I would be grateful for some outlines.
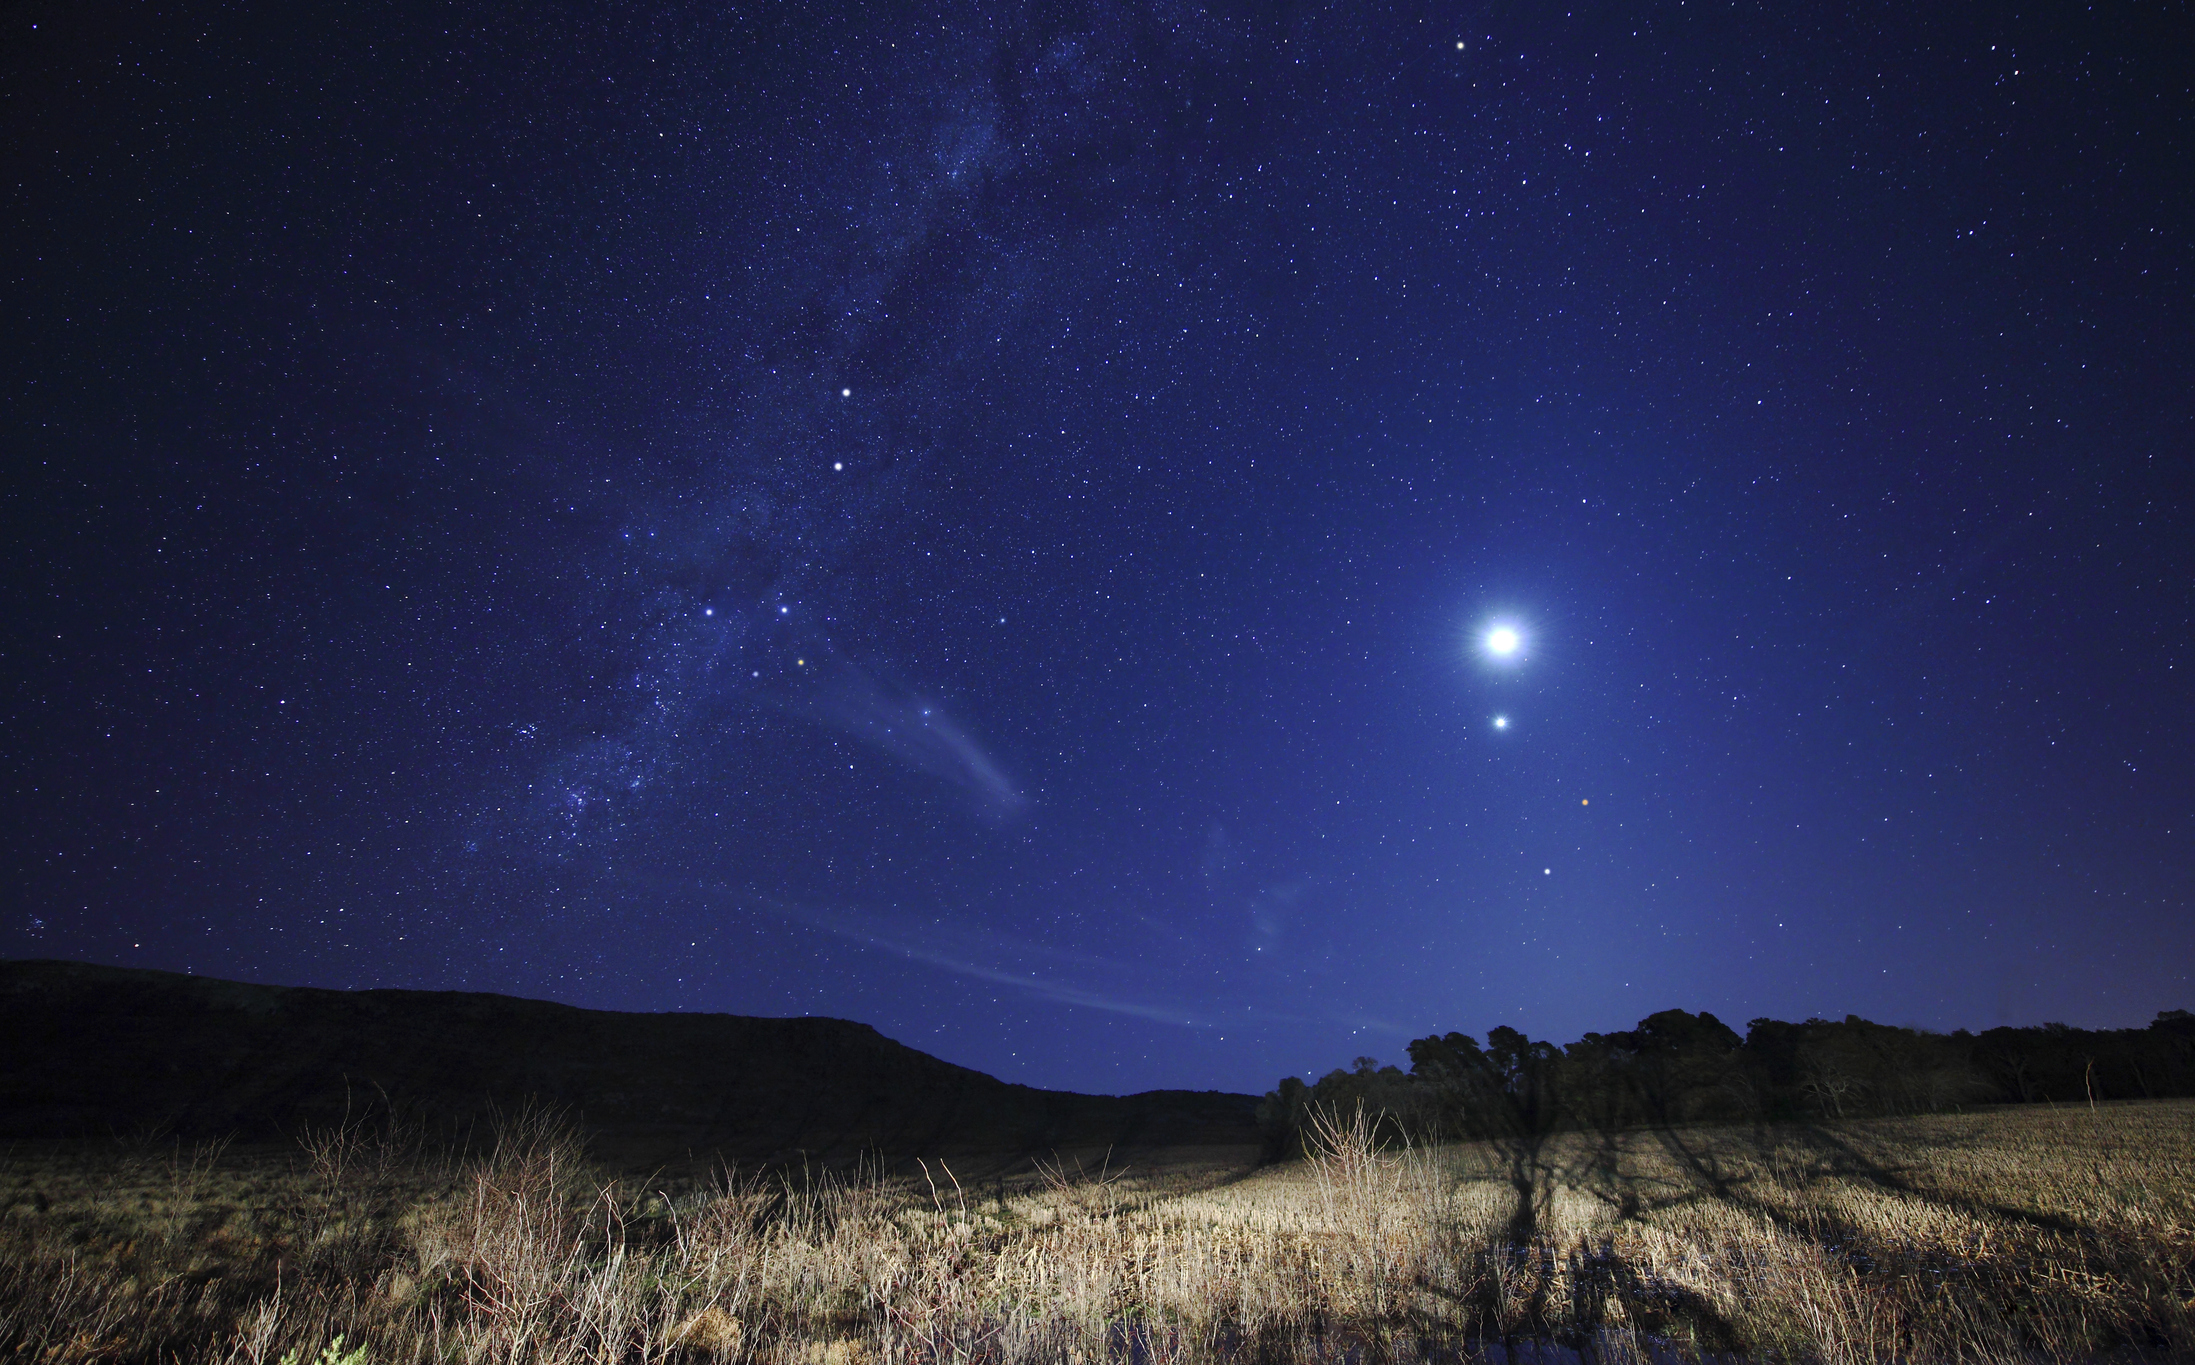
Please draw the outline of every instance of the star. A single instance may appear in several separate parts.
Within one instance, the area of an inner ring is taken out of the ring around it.
[[[1520,635],[1514,628],[1507,626],[1497,626],[1485,637],[1488,650],[1498,656],[1507,656],[1515,653],[1521,645]]]
[[[1497,715],[1493,720],[1493,724],[1496,729],[1505,729],[1509,726],[1506,716]]]

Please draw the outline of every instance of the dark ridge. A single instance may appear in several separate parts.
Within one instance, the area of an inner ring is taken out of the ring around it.
[[[1254,1096],[1162,1090],[1122,1097],[1092,1096],[1009,1084],[896,1043],[865,1024],[833,1019],[615,1013],[482,993],[292,988],[57,961],[0,962],[0,1138],[65,1138],[148,1132],[274,1140],[384,1105],[439,1130],[483,1131],[495,1115],[541,1102],[572,1114],[600,1149],[640,1161],[712,1156],[743,1160],[1030,1153],[1073,1148],[1245,1144],[1257,1141]]]

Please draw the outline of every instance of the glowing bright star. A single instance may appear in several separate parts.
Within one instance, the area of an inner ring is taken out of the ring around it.
[[[1508,725],[1508,721],[1506,716],[1496,716],[1493,720],[1493,724],[1496,729],[1506,729]]]
[[[1486,638],[1487,648],[1496,656],[1507,656],[1515,653],[1521,645],[1521,637],[1513,627],[1499,626],[1489,632]]]
[[[713,617],[713,607],[705,607],[703,613],[705,617]]]
[[[834,462],[833,467],[834,471],[843,471],[843,462]]]
[[[851,392],[850,388],[842,388],[841,393],[842,398],[850,397]]]

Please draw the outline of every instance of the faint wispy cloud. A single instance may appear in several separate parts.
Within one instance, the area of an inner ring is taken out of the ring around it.
[[[855,945],[971,979],[1012,988],[1044,1001],[1200,1030],[1267,1024],[1333,1023],[1336,1016],[1232,1004],[1190,1006],[1093,989],[1042,972],[991,965],[1002,959],[1036,959],[1085,977],[1149,978],[1151,967],[1018,939],[941,920],[918,928],[886,922],[881,916],[845,908],[803,903],[702,878],[690,880],[627,873],[621,879],[659,891],[687,893],[730,902]],[[1392,1026],[1364,1020],[1363,1027],[1392,1030]]]
[[[1015,988],[1048,1001],[1197,1029],[1222,1027],[1221,1022],[1182,1008],[1095,991],[1033,972],[1005,970],[975,961],[950,940],[960,935],[941,925],[922,939],[885,925],[873,917],[845,910],[799,905],[772,897],[758,897],[755,901],[781,917],[859,945],[974,979]],[[1085,968],[1125,973],[1131,970],[1127,965],[1084,958]],[[1034,950],[1031,955],[1063,957],[1057,950]]]
[[[1025,810],[1027,799],[976,739],[935,700],[891,686],[850,660],[819,652],[816,668],[805,690],[779,703],[784,709],[819,722],[893,756],[909,766],[955,785],[972,798],[977,814],[994,823],[1003,823]]]

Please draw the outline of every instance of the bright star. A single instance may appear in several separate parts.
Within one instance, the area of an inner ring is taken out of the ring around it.
[[[1522,642],[1519,634],[1514,628],[1507,626],[1497,626],[1487,634],[1486,641],[1488,649],[1497,656],[1507,656],[1516,652]]]
[[[1507,716],[1496,716],[1493,720],[1494,727],[1498,729],[1506,729],[1508,725]]]

